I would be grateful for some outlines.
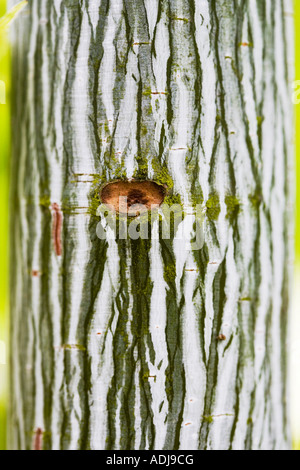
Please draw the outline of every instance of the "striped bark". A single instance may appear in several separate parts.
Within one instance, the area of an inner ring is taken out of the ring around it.
[[[290,443],[287,403],[287,356],[291,202],[292,116],[291,108],[292,0],[32,0],[13,28],[13,147],[11,181],[11,376],[10,447],[20,449],[205,449],[287,449]],[[99,189],[104,182],[131,178],[152,180],[168,186],[172,200],[180,201],[186,214],[183,224],[192,224],[195,204],[202,206],[204,239],[200,250],[193,250],[186,241],[162,238],[158,222],[153,228],[157,235],[145,240],[98,239],[96,232],[99,219],[96,213]]]

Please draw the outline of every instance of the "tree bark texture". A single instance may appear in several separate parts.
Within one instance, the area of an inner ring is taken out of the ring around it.
[[[287,406],[287,348],[291,217],[292,116],[291,91],[293,46],[292,0],[32,0],[13,26],[13,147],[11,181],[11,371],[10,448],[25,449],[151,449],[284,449],[290,446]],[[171,236],[170,240],[163,239],[157,226],[157,236],[144,240],[100,239],[96,236],[98,192],[103,183],[123,178],[149,179],[167,185],[174,200],[181,202],[189,224],[196,204],[202,204],[204,242],[200,250],[187,249],[186,243]]]

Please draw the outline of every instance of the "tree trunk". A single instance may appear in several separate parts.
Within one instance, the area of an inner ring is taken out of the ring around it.
[[[32,0],[15,23],[13,43],[13,147],[11,185],[11,376],[10,449],[287,449],[290,445],[287,405],[287,349],[290,246],[292,138],[291,71],[293,17],[291,0],[43,0]],[[201,204],[203,238],[200,249],[192,249],[192,240],[177,239],[175,230],[167,240],[161,236],[161,218],[153,228],[157,233],[148,239],[122,239],[116,235],[103,240],[97,237],[99,190],[105,182],[131,179],[155,181],[169,190],[166,202],[180,202],[185,213],[183,224],[194,228],[195,208]]]

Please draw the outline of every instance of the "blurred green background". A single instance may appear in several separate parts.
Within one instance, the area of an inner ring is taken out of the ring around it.
[[[296,210],[296,225],[295,240],[296,252],[295,265],[297,272],[300,268],[300,192],[299,188],[300,180],[300,133],[298,136],[297,131],[300,127],[300,105],[295,105],[295,115],[296,119],[295,126],[296,150],[295,154],[296,160],[296,175],[297,179],[296,204],[295,208]],[[300,0],[294,0],[295,26],[295,79],[300,80]]]
[[[293,289],[292,310],[291,341],[290,371],[291,379],[290,387],[291,389],[291,404],[292,428],[294,445],[294,449],[300,450],[300,357],[300,264],[300,133],[297,132],[300,127],[300,103],[295,108],[295,157],[296,195],[295,213],[296,217],[295,234],[295,258],[294,281]],[[300,81],[300,0],[294,0],[295,26],[295,79]]]
[[[1,226],[0,235],[0,340],[7,345],[8,293],[8,196],[9,152],[10,130],[9,107],[10,87],[9,70],[9,51],[7,34],[0,30],[0,81],[5,82],[6,92],[6,104],[0,104],[0,222]],[[0,356],[0,450],[5,449],[6,427],[6,410],[5,405],[7,401],[7,366],[2,364]],[[0,0],[0,17],[3,16],[6,10],[6,0]]]
[[[0,219],[1,223],[0,238],[0,340],[7,345],[8,317],[8,194],[9,170],[10,124],[10,54],[7,33],[0,30],[0,81],[4,82],[6,87],[6,104],[0,104]],[[300,450],[300,367],[300,300],[297,288],[300,282],[300,193],[297,189],[296,220],[296,234],[295,238],[296,252],[292,328],[291,348],[292,352],[291,357],[291,410],[294,444],[294,448]],[[7,365],[2,365],[0,356],[0,450],[5,449],[6,427],[7,379]],[[300,0],[295,0],[295,18],[296,26],[295,30],[296,72],[296,79],[300,81]],[[300,136],[296,134],[296,168],[297,182],[300,183]],[[296,129],[300,128],[300,105],[295,106]],[[6,9],[6,0],[0,0],[0,17],[4,16]]]

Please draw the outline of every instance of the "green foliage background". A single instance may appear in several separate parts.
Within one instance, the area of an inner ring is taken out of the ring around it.
[[[9,157],[10,139],[11,134],[9,113],[10,111],[10,54],[7,33],[0,32],[0,80],[4,82],[6,86],[6,105],[0,104],[0,228],[1,226],[0,235],[0,341],[7,343],[8,317],[8,221],[9,217],[8,212]],[[7,366],[0,364],[0,450],[5,449],[6,429],[7,378]],[[300,194],[299,190],[300,174],[300,134],[296,133],[296,174],[297,180],[296,209],[296,232],[295,236],[296,256],[295,268],[300,270]],[[300,80],[300,0],[295,0],[295,23],[296,79]],[[296,130],[300,128],[300,105],[295,106]],[[0,0],[0,17],[2,17],[6,10],[6,0]],[[300,444],[294,447],[300,449]]]
[[[9,50],[7,33],[0,31],[0,80],[4,82],[6,87],[6,104],[0,104],[0,228],[0,323],[0,341],[4,341],[7,345],[8,295],[8,212],[9,153],[10,133],[9,104],[10,100],[9,57]],[[6,429],[7,373],[7,365],[0,365],[0,450],[5,449]],[[6,0],[0,0],[0,17],[3,16],[6,10]]]
[[[296,163],[296,176],[297,180],[296,182],[297,186],[296,197],[296,203],[295,207],[296,213],[296,230],[295,235],[296,259],[296,269],[300,269],[300,191],[299,187],[300,183],[300,132],[298,135],[298,129],[300,129],[300,104],[295,106],[295,112],[296,124],[295,128],[296,132],[295,136],[296,138]],[[296,71],[295,76],[296,80],[300,80],[300,0],[294,0],[295,24],[295,59]]]

